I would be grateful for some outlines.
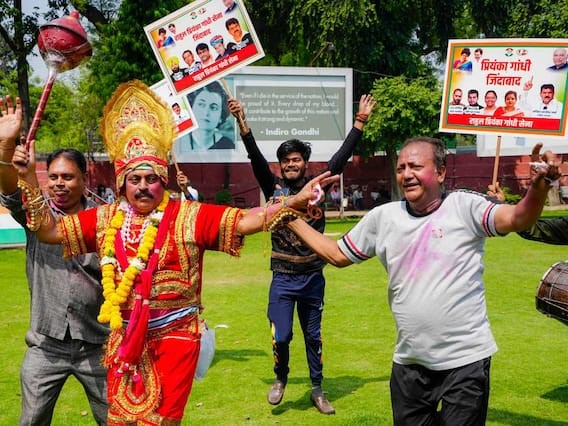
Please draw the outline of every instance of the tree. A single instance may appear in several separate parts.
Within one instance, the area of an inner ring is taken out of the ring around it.
[[[16,60],[13,52],[5,41],[4,38],[0,37],[0,57],[3,59],[0,62],[0,73],[4,76],[16,70]]]
[[[185,5],[187,1],[179,0],[156,0],[145,7],[141,7],[139,0],[122,0],[116,19],[101,29],[100,33],[100,40],[94,44],[95,53],[87,65],[91,72],[89,86],[89,91],[99,96],[103,103],[107,101],[119,84],[136,78],[143,81],[149,85],[156,83],[164,78],[144,34],[144,26],[161,18]]]
[[[372,93],[375,99],[379,100],[365,126],[363,150],[362,154],[369,155],[382,150],[386,152],[388,161],[391,166],[391,193],[394,199],[399,199],[400,195],[395,176],[397,157],[397,150],[406,139],[418,136],[433,136],[438,135],[438,128],[441,98],[441,90],[436,80],[423,78],[411,79],[404,77],[396,77],[392,78],[383,78],[375,81]]]
[[[354,93],[359,94],[371,90],[373,80],[378,76],[407,74],[413,76],[426,75],[430,73],[429,66],[422,61],[422,47],[415,40],[418,15],[415,2],[407,0],[390,0],[379,2],[371,0],[357,0],[349,2],[331,2],[327,0],[276,1],[248,0],[246,4],[258,35],[267,53],[267,58],[258,63],[269,65],[307,66],[322,46],[329,42],[333,43],[335,50],[321,55],[313,65],[318,66],[351,67],[355,69],[355,82]]]
[[[515,7],[511,7],[510,16],[506,30],[508,35],[512,37],[527,37],[550,38],[565,38],[567,33],[566,29],[568,24],[568,1],[564,0],[531,0],[533,1],[515,2]]]
[[[509,15],[511,10],[518,7],[522,7],[523,3],[515,0],[504,0],[497,2],[490,0],[470,0],[468,3],[469,15],[471,16],[471,20],[477,24],[478,28],[477,34],[487,37],[507,37],[507,33],[506,29],[509,22]],[[471,34],[465,36],[471,37]]]
[[[0,57],[3,59],[0,62],[0,95],[11,93],[17,93],[16,74],[16,60],[12,51],[2,37],[0,37]]]
[[[355,71],[354,94],[358,95],[370,90],[374,79],[378,77],[405,75],[409,77],[431,76],[432,72],[431,66],[424,60],[425,56],[433,57],[439,63],[445,59],[448,39],[477,37],[483,30],[472,17],[472,12],[486,26],[492,26],[497,19],[507,18],[510,0],[504,0],[505,6],[492,4],[479,11],[475,8],[478,3],[490,0],[441,0],[435,1],[387,0],[355,0],[348,2],[331,2],[327,0],[272,1],[256,0],[245,0],[257,33],[268,56],[259,63],[269,65],[306,66],[322,46],[329,42],[334,43],[335,51],[322,54],[314,65],[321,66],[350,67]],[[505,9],[507,14],[492,16],[496,6],[500,12]]]
[[[88,154],[102,150],[102,146],[98,144],[100,137],[98,132],[99,118],[98,111],[102,110],[103,105],[96,96],[85,94],[85,89],[81,86],[85,83],[69,83],[65,80],[61,80],[54,86],[37,133],[37,152],[50,152],[58,148],[74,148]],[[32,96],[39,98],[42,88],[38,86],[32,86],[31,91]]]
[[[2,46],[9,48],[9,53],[1,58],[7,58],[14,62],[17,75],[18,94],[21,99],[24,113],[24,129],[29,128],[31,113],[29,86],[29,66],[26,58],[32,51],[36,43],[39,27],[39,18],[43,17],[47,22],[65,13],[69,13],[69,6],[71,5],[90,20],[96,29],[109,22],[107,17],[111,16],[118,0],[100,0],[96,1],[74,0],[48,0],[48,11],[40,15],[37,5],[30,14],[24,15],[22,9],[22,0],[0,0],[0,38],[3,42]]]
[[[0,36],[5,44],[11,51],[16,64],[18,87],[18,93],[23,102],[24,118],[24,128],[28,128],[30,119],[29,97],[28,74],[29,69],[26,57],[31,51],[35,44],[35,35],[37,32],[37,16],[38,18],[37,6],[31,15],[23,16],[21,0],[14,0],[12,5],[8,4],[8,1],[2,0],[0,3],[0,10],[2,18],[0,20]]]

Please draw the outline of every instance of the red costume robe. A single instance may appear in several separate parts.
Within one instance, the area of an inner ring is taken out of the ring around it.
[[[136,374],[122,374],[116,361],[118,348],[124,336],[125,328],[113,331],[109,338],[105,359],[108,370],[109,425],[120,425],[137,421],[147,425],[170,424],[180,424],[186,403],[190,393],[199,353],[200,337],[198,326],[198,315],[201,302],[201,288],[204,250],[222,251],[237,257],[244,241],[236,232],[236,224],[242,213],[239,209],[193,202],[170,200],[167,210],[172,209],[174,219],[162,224],[166,233],[163,246],[159,252],[156,270],[152,274],[151,292],[149,297],[150,319],[154,324],[147,331],[141,358],[136,367]],[[106,230],[118,207],[116,203],[80,212],[79,214],[65,217],[59,225],[64,238],[64,254],[68,256],[97,252],[103,258],[102,248]],[[123,318],[128,319],[134,306],[134,289],[121,309]],[[123,252],[129,260],[136,255],[138,244],[127,244]],[[114,282],[119,283],[122,272],[118,272]],[[117,247],[117,261],[120,254]]]

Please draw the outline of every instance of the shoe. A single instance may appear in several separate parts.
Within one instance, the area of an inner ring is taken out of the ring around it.
[[[320,387],[312,389],[311,400],[320,413],[328,415],[335,414],[335,410],[326,397]]]
[[[273,405],[278,405],[281,401],[282,400],[286,384],[280,380],[276,379],[275,380],[270,389],[268,393],[268,402]]]

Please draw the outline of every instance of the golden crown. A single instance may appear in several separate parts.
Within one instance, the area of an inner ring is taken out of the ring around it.
[[[171,112],[163,102],[152,90],[139,80],[132,80],[118,87],[105,107],[101,125],[101,130],[104,144],[110,158],[114,163],[118,189],[122,188],[127,173],[142,164],[149,164],[156,173],[167,182],[168,178],[168,154],[172,146],[176,130]]]

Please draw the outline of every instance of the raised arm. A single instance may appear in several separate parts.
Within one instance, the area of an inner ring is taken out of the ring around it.
[[[31,140],[29,147],[29,151],[22,145],[16,146],[12,161],[12,163],[19,177],[19,181],[18,185],[21,189],[25,207],[27,211],[27,225],[30,230],[37,232],[38,237],[42,242],[54,244],[61,243],[63,239],[56,224],[56,221],[39,186],[36,173],[35,141]]]
[[[268,230],[267,227],[285,213],[285,218],[279,222],[282,224],[287,223],[288,227],[294,231],[309,247],[326,261],[338,267],[348,266],[352,263],[339,249],[336,241],[330,239],[321,234],[303,220],[298,218],[306,208],[308,203],[314,203],[321,198],[321,188],[326,186],[338,180],[338,175],[331,176],[329,171],[316,177],[306,184],[298,194],[283,199],[284,201],[262,207],[258,207],[248,210],[246,215],[242,217],[237,226],[237,230],[240,234],[245,235]]]
[[[260,150],[257,145],[251,130],[248,126],[242,105],[235,97],[228,100],[228,106],[231,113],[236,118],[239,125],[240,133],[246,150],[252,166],[255,177],[261,188],[266,199],[268,199],[272,196],[274,188],[275,178],[274,174],[270,171],[269,164]]]
[[[20,98],[15,98],[15,106],[10,95],[5,98],[0,98],[0,193],[7,195],[12,194],[17,190],[18,175],[12,164],[12,160],[18,139],[20,135],[22,124],[22,108]]]
[[[187,200],[191,200],[192,198],[188,188],[188,180],[187,176],[182,172],[184,171],[179,170],[176,175],[177,182],[178,186],[183,194],[184,194]]]
[[[533,149],[531,157],[531,184],[526,194],[520,202],[514,206],[508,205],[501,206],[496,213],[496,228],[498,232],[503,234],[511,232],[518,232],[524,230],[536,222],[542,211],[550,186],[551,182],[557,180],[560,176],[560,171],[559,169],[560,161],[551,151],[546,151],[542,156],[539,154],[543,144],[538,143]]]

